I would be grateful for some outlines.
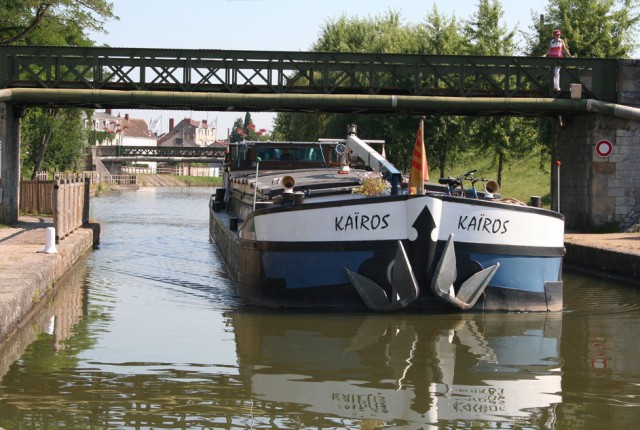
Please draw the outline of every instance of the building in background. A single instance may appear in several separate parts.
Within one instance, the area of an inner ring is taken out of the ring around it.
[[[204,147],[212,145],[216,142],[216,128],[210,125],[207,120],[198,121],[186,118],[174,125],[174,119],[169,119],[169,131],[158,139],[158,146],[172,146],[195,147]]]
[[[158,137],[150,130],[149,125],[145,120],[131,118],[127,112],[122,120],[122,137],[121,144],[124,146],[152,146],[154,147],[158,145]],[[123,167],[123,171],[129,170],[129,173],[157,173],[158,162],[152,161],[141,161],[139,162],[133,162],[130,169]]]
[[[109,108],[104,112],[93,112],[91,118],[87,117],[83,110],[82,115],[85,126],[89,131],[89,144],[92,146],[101,146],[120,145],[122,140],[122,133],[123,131],[121,118],[112,115],[111,110]]]

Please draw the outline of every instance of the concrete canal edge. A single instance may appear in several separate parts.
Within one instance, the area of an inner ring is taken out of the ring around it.
[[[640,256],[635,250],[609,249],[595,246],[589,243],[575,243],[565,242],[566,254],[563,261],[565,266],[569,269],[575,270],[606,278],[618,280],[640,286]]]
[[[100,241],[100,224],[91,223],[83,227],[75,230],[56,245],[57,253],[44,253],[45,228],[40,227],[30,228],[11,228],[0,241],[0,345],[4,342],[32,317],[34,313],[50,299],[60,282],[83,257]]]

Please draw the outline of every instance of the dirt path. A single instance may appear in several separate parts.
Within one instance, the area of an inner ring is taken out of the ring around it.
[[[640,233],[619,233],[597,234],[565,233],[565,243],[587,246],[596,248],[629,253],[640,255]]]

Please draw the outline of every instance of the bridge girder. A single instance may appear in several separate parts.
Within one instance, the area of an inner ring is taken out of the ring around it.
[[[220,110],[361,112],[456,113],[473,114],[462,106],[468,99],[494,98],[493,104],[477,114],[508,114],[509,108],[496,107],[505,99],[556,99],[552,83],[554,66],[562,66],[563,85],[567,90],[570,83],[584,83],[583,94],[585,98],[616,103],[617,60],[607,59],[558,59],[527,57],[483,56],[445,56],[398,54],[205,50],[74,47],[0,46],[0,88],[12,89],[15,102],[29,106],[38,104],[38,100],[25,91],[39,89],[49,105],[103,108]],[[392,106],[384,101],[378,105],[374,97],[417,97],[421,109],[412,111],[409,105]],[[433,103],[426,105],[424,99],[447,100],[445,108],[454,107],[451,111]],[[49,89],[61,91],[55,97],[48,94]],[[343,95],[348,104],[335,98]],[[460,98],[460,104],[453,103],[451,98]],[[527,108],[517,114],[527,114]],[[352,103],[355,97],[361,101]]]

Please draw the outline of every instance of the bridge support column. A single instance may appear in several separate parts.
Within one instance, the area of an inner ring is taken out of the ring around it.
[[[18,221],[19,207],[20,160],[20,122],[22,114],[22,109],[16,108],[9,103],[0,102],[0,222],[8,224]]]
[[[560,182],[560,211],[565,217],[567,229],[582,230],[606,229],[622,231],[626,230],[640,222],[640,172],[638,168],[640,161],[640,123],[598,114],[588,114],[562,118],[554,124],[554,161],[561,161]],[[596,150],[596,144],[602,140],[609,140],[613,145],[613,150],[610,156],[599,156]],[[552,190],[552,208],[557,209],[558,205],[557,186],[553,185]],[[556,169],[553,169],[552,183],[557,184]]]

